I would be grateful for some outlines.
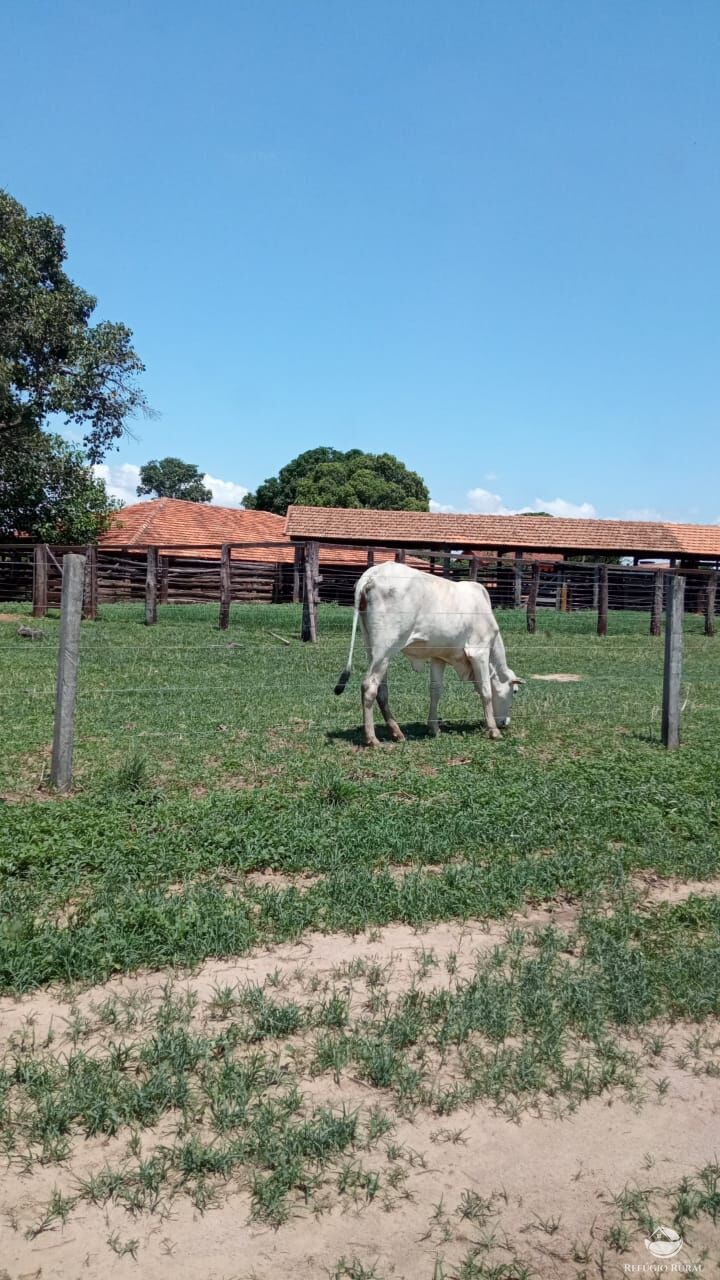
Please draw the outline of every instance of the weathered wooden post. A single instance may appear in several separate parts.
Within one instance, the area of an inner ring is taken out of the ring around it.
[[[662,742],[667,749],[676,749],[680,743],[681,686],[682,674],[685,577],[680,575],[673,575],[668,582],[668,599],[666,613],[665,652],[662,717]]]
[[[470,559],[469,580],[476,583],[478,579],[478,571],[479,569],[478,558],[473,554]]]
[[[294,549],[293,572],[292,604],[299,604],[301,597],[301,581],[302,559],[302,547],[298,545]]]
[[[395,561],[398,563],[405,563],[406,555],[405,549],[401,548],[396,551],[395,556]]]
[[[451,560],[450,553],[445,553],[442,558],[442,576],[446,579],[450,577],[450,562]]]
[[[98,609],[97,551],[95,546],[90,545],[85,548],[85,565],[84,588],[82,618],[89,620],[96,620]]]
[[[653,591],[650,622],[650,636],[659,636],[661,633],[661,625],[663,605],[663,595],[664,575],[662,571],[656,571],[653,576]]]
[[[159,603],[164,604],[168,603],[169,597],[169,557],[166,555],[160,555],[159,560]]]
[[[515,552],[514,579],[513,606],[519,610],[522,606],[523,562],[523,556],[522,552]]]
[[[373,566],[375,562],[375,554],[374,550],[371,546],[367,551],[367,566],[368,568]]]
[[[219,629],[227,630],[229,626],[231,598],[231,549],[229,544],[223,544],[221,549],[220,572],[220,600]]]
[[[318,592],[320,578],[319,573],[319,546],[317,542],[307,542],[305,546],[304,562],[305,576],[305,586],[303,602],[301,640],[314,643],[317,639],[317,614]]]
[[[536,624],[536,613],[540,574],[540,565],[538,561],[534,561],[532,565],[530,586],[528,595],[527,606],[527,631],[531,634],[535,634]]]
[[[43,617],[47,615],[48,599],[48,549],[47,544],[39,544],[34,547],[33,558],[33,600],[32,617]]]
[[[599,566],[599,593],[597,627],[597,635],[603,637],[607,635],[608,623],[608,564],[603,564]]]
[[[63,559],[60,630],[54,726],[50,780],[60,791],[66,789],[71,785],[74,741],[75,709],[79,655],[80,629],[84,590],[85,556],[67,552]]]
[[[148,547],[147,551],[145,597],[145,625],[156,625],[157,617],[157,547]]]
[[[595,565],[593,571],[592,594],[592,610],[597,611],[599,604],[599,566]]]
[[[705,621],[704,632],[706,636],[714,636],[715,632],[715,614],[718,574],[717,570],[713,570],[709,574],[706,587],[705,608]]]

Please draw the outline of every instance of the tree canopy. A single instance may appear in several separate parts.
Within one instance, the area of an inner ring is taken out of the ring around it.
[[[122,504],[108,496],[103,482],[95,477],[82,451],[57,436],[29,426],[11,432],[0,453],[0,541],[22,533],[41,541],[83,544],[93,542],[109,523],[112,515]]]
[[[174,457],[167,457],[160,460],[151,460],[140,469],[140,483],[137,487],[138,497],[151,494],[157,497],[175,498],[200,503],[209,503],[212,499],[212,491],[204,485],[202,474],[197,466]]]
[[[429,509],[429,492],[422,478],[391,454],[370,454],[355,448],[345,452],[328,447],[320,447],[302,453],[281,469],[276,477],[269,478],[244,499],[244,506],[284,515],[291,504],[353,508],[390,509],[425,511]]]
[[[144,368],[132,345],[132,332],[123,324],[106,321],[90,324],[97,300],[71,280],[63,268],[66,257],[64,229],[46,214],[33,216],[7,192],[0,189],[0,527],[38,537],[85,540],[81,533],[93,516],[97,528],[106,520],[109,500],[90,469],[123,434],[128,417],[148,407],[138,379]],[[69,447],[61,437],[44,432],[43,428],[58,417],[79,432],[83,448]],[[39,493],[36,517],[22,497]],[[70,507],[62,505],[60,490],[74,496]],[[57,510],[57,522],[53,526],[51,510]]]

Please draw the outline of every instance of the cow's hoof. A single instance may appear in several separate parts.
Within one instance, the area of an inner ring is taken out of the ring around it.
[[[371,738],[365,738],[365,746],[371,748],[375,748],[380,746],[380,743],[376,736]]]
[[[428,722],[428,731],[430,735],[436,738],[440,736],[440,728],[438,722]]]
[[[499,729],[489,730],[489,735],[491,739],[495,741],[502,740],[502,735]]]
[[[390,732],[393,741],[398,742],[403,742],[407,740],[403,732],[399,728]]]

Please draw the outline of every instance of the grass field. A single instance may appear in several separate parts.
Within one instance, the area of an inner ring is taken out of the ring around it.
[[[397,1128],[429,1122],[428,1151],[450,1150],[468,1107],[487,1106],[505,1122],[592,1107],[603,1096],[661,1103],[676,1073],[713,1083],[720,1074],[720,900],[715,892],[720,860],[720,642],[703,637],[701,619],[687,619],[683,746],[672,754],[659,747],[663,641],[648,637],[646,615],[612,614],[608,639],[593,636],[593,616],[541,613],[536,636],[527,636],[521,612],[499,616],[511,664],[521,676],[574,672],[576,684],[528,680],[502,742],[488,741],[474,690],[448,676],[439,741],[425,733],[429,681],[398,659],[390,669],[391,704],[409,740],[371,753],[360,746],[359,662],[342,699],[331,691],[346,658],[351,614],[329,606],[320,608],[318,646],[300,644],[296,608],[235,606],[229,633],[217,632],[215,609],[164,607],[157,628],[144,628],[140,608],[115,605],[83,628],[74,791],[60,799],[47,789],[58,622],[46,618],[41,643],[20,639],[8,608],[0,625],[0,706],[4,731],[0,776],[0,873],[2,877],[0,987],[32,1002],[47,983],[64,983],[65,1028],[11,1019],[0,1078],[4,1150],[22,1169],[75,1168],[75,1176],[26,1225],[29,1241],[84,1209],[147,1213],[179,1194],[203,1211],[237,1178],[251,1219],[274,1226],[340,1202],[392,1212],[419,1202],[412,1143]],[[530,1275],[612,1275],[660,1205],[688,1232],[716,1221],[720,1208],[716,1166],[700,1159],[685,1188],[669,1177],[608,1203],[601,1233],[566,1240],[550,1271],[536,1261],[559,1227],[501,1246],[491,1230],[508,1210],[497,1187],[456,1187],[458,1205],[436,1208],[423,1246],[427,1280]],[[176,972],[214,958],[256,957],[273,945],[295,957],[318,936],[362,935],[362,953],[340,942],[332,963],[238,972],[190,991]],[[323,1255],[327,1274],[361,1279],[386,1272],[340,1249]],[[77,1174],[77,1143],[99,1139],[119,1147],[102,1166]],[[121,1228],[104,1243],[119,1267],[130,1266],[142,1243]],[[404,970],[381,942],[430,927],[435,947],[419,932]],[[142,969],[155,973],[152,996],[117,978]],[[467,921],[474,931],[471,958],[457,945]],[[82,995],[83,989],[114,977],[116,985]]]

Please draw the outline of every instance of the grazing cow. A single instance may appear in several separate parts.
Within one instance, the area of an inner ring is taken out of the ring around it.
[[[386,674],[391,656],[401,651],[418,670],[423,662],[431,662],[431,695],[428,725],[432,733],[439,733],[438,708],[446,666],[452,666],[462,680],[471,680],[481,698],[490,738],[501,738],[498,726],[509,724],[512,699],[518,685],[523,683],[507,665],[504,646],[486,589],[481,584],[441,579],[391,561],[368,569],[357,582],[349,658],[334,690],[341,694],[350,676],[358,619],[362,622],[369,666],[361,685],[365,743],[369,746],[378,746],[372,710],[376,699],[394,741],[405,739],[389,707]]]

